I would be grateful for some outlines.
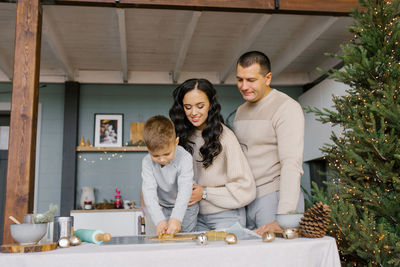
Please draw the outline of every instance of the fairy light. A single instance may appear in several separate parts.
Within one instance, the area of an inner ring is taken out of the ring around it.
[[[102,151],[104,152],[100,154],[97,159],[93,159],[89,160],[88,158],[81,155],[78,155],[78,159],[83,161],[85,163],[94,164],[99,161],[108,160],[106,161],[117,160],[123,160],[124,158],[124,152],[119,153],[115,152],[116,153],[110,153],[106,151]]]

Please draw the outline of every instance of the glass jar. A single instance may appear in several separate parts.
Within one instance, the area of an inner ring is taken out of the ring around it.
[[[84,208],[85,210],[89,210],[92,209],[92,201],[88,200],[85,200],[84,203]]]

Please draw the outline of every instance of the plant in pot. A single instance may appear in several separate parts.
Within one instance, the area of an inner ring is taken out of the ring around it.
[[[26,214],[24,217],[24,222],[22,223],[10,224],[10,231],[11,235],[18,243],[22,245],[29,244],[35,244],[41,240],[47,232],[48,228],[48,222],[53,221],[53,218],[58,209],[57,205],[50,204],[49,210],[42,214]]]

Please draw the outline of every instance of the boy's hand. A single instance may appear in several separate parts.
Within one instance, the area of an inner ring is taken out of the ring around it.
[[[181,229],[181,223],[178,219],[172,218],[170,218],[168,225],[167,234],[174,234],[178,233]]]
[[[203,191],[203,187],[199,185],[195,184],[194,184],[192,188],[192,194],[188,204],[190,206],[202,200]]]
[[[168,222],[165,220],[163,220],[159,222],[156,227],[156,231],[157,235],[160,235],[166,233],[166,232],[168,228]]]

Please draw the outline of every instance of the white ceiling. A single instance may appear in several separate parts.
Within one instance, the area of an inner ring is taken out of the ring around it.
[[[352,18],[346,17],[270,14],[154,9],[88,7],[45,5],[43,9],[43,23],[40,78],[40,82],[62,82],[69,80],[87,83],[151,83],[170,84],[194,77],[204,77],[215,83],[235,84],[235,62],[242,53],[251,50],[259,50],[267,54],[272,62],[273,85],[302,85],[313,81],[320,76],[315,67],[330,68],[337,64],[338,60],[323,56],[327,52],[339,52],[341,44],[348,42],[352,37],[345,27],[352,23]],[[0,81],[10,81],[12,77],[16,12],[16,3],[0,3]]]

